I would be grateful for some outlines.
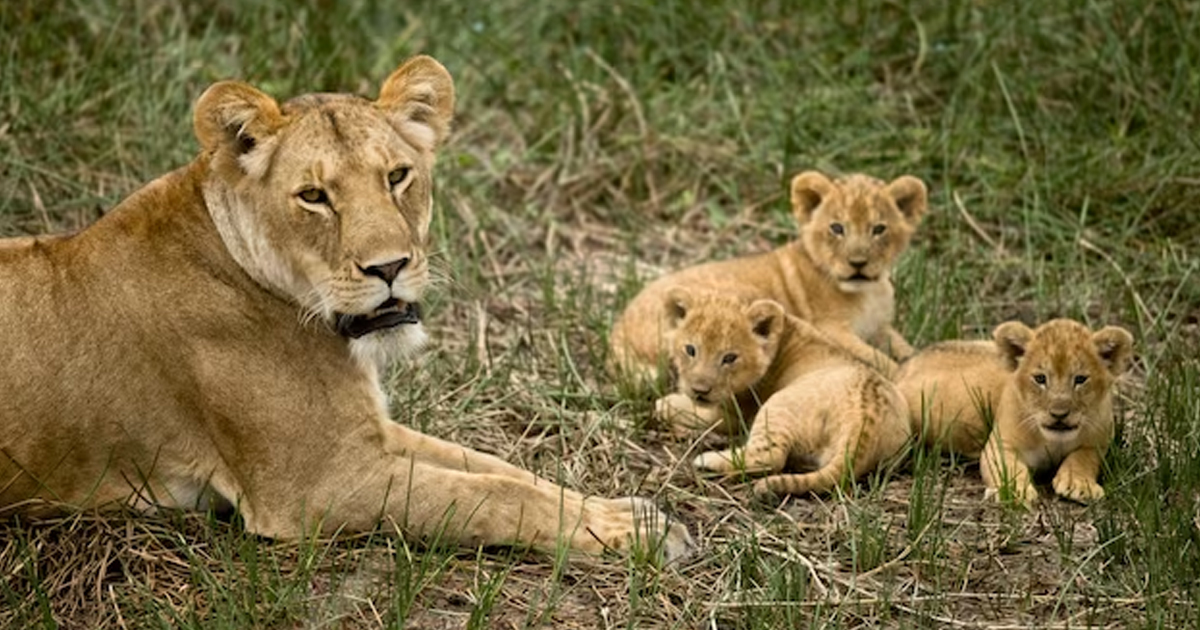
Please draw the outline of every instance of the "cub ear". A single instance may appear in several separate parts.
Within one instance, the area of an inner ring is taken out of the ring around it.
[[[453,115],[455,96],[453,80],[447,69],[431,57],[421,55],[409,59],[391,74],[382,85],[376,105],[387,112],[403,135],[421,149],[431,151],[440,146],[448,134]]]
[[[912,224],[916,225],[927,210],[927,190],[923,181],[913,176],[905,175],[894,180],[886,186],[885,191],[894,201],[898,209]]]
[[[666,315],[667,329],[675,329],[686,317],[690,308],[692,300],[692,294],[690,290],[684,287],[674,287],[668,291],[664,299],[664,304]]]
[[[757,300],[745,307],[744,312],[751,325],[751,329],[754,335],[759,338],[764,345],[773,348],[777,342],[784,325],[785,315],[783,307],[773,300]]]
[[[1098,353],[1109,372],[1115,376],[1123,374],[1131,365],[1133,353],[1133,336],[1123,328],[1115,326],[1107,326],[1093,333],[1092,339]]]
[[[815,171],[805,171],[795,176],[791,181],[790,194],[793,215],[800,224],[807,223],[812,214],[834,187],[833,182],[822,173]]]
[[[993,337],[997,346],[1005,358],[1009,369],[1016,369],[1020,359],[1024,356],[1028,345],[1034,334],[1032,330],[1020,322],[1010,321],[1000,325],[993,331]]]
[[[284,124],[284,118],[276,101],[264,93],[245,83],[237,81],[223,81],[210,86],[196,102],[193,115],[194,132],[204,151],[214,153],[224,147],[229,148],[234,156],[244,155]]]

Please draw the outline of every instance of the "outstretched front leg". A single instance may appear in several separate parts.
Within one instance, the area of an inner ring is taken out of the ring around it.
[[[554,484],[529,471],[514,465],[498,457],[475,450],[462,445],[425,434],[386,419],[382,424],[385,438],[385,450],[392,454],[414,458],[415,460],[435,466],[464,472],[494,474],[533,484]]]
[[[341,451],[318,468],[310,468],[290,475],[305,491],[300,494],[273,493],[256,487],[241,502],[248,529],[265,535],[292,538],[319,523],[319,529],[326,532],[342,530],[360,531],[372,528],[380,519],[393,522],[406,533],[469,545],[524,545],[550,554],[561,548],[596,554],[606,550],[660,549],[667,561],[686,556],[694,546],[686,529],[644,499],[594,499],[545,481],[532,482],[501,474],[465,472],[385,452],[368,443],[342,445]]]

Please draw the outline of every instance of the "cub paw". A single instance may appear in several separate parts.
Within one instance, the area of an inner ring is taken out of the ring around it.
[[[1054,479],[1052,484],[1056,494],[1064,498],[1080,503],[1085,504],[1102,499],[1105,494],[1103,487],[1090,478],[1060,472]]]
[[[1036,489],[1030,482],[1026,481],[1022,483],[1012,483],[1003,488],[988,487],[984,494],[984,499],[1004,503],[1008,503],[1018,507],[1029,508],[1037,502],[1038,496]]]
[[[659,399],[655,403],[654,415],[655,419],[668,428],[675,435],[679,437],[689,437],[697,433],[705,431],[715,425],[721,418],[720,410],[710,406],[700,405],[686,395],[673,393]]]
[[[728,450],[721,451],[712,451],[703,453],[693,459],[693,466],[698,469],[715,472],[727,473],[733,472],[736,468],[732,451]]]

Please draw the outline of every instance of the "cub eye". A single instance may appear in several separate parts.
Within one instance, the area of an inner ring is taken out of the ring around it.
[[[1076,375],[1074,378],[1074,385],[1078,386],[1086,383],[1089,377],[1086,375]]]
[[[877,236],[884,234],[888,227],[884,224],[877,224],[872,227],[872,235]]]
[[[840,236],[844,234],[844,226],[840,223],[832,223],[829,228],[831,233],[835,235]]]
[[[327,194],[321,189],[313,187],[311,188],[307,188],[299,192],[297,196],[303,201],[310,204],[328,204],[328,199]]]
[[[722,365],[730,365],[737,361],[738,355],[734,353],[726,353],[722,358]]]
[[[389,187],[396,187],[407,179],[411,170],[409,167],[400,167],[390,171],[387,175],[387,180]]]
[[[1047,381],[1046,374],[1036,374],[1032,377],[1034,382],[1039,385],[1045,385]]]
[[[687,344],[684,349],[686,354],[690,357],[696,357],[696,350],[695,346],[691,344]]]

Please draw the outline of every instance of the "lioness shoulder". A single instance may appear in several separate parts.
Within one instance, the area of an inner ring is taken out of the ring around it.
[[[791,209],[800,229],[799,239],[771,252],[702,264],[668,274],[650,283],[629,303],[614,324],[611,338],[610,370],[642,380],[653,380],[664,355],[664,337],[669,315],[663,307],[665,294],[679,286],[722,292],[743,300],[770,299],[782,305],[787,313],[809,321],[859,358],[891,371],[895,366],[893,359],[907,357],[913,350],[892,325],[895,293],[889,276],[898,258],[907,247],[927,207],[927,190],[922,180],[906,175],[887,183],[860,173],[833,180],[818,172],[810,171],[797,174],[791,182]]]
[[[669,421],[684,422],[715,408],[715,404],[749,394],[763,402],[755,414],[745,446],[737,450],[704,453],[695,459],[696,467],[721,472],[743,471],[768,474],[755,485],[758,491],[795,493],[827,491],[843,480],[858,478],[902,450],[910,434],[901,396],[888,380],[807,322],[785,314],[781,305],[769,300],[744,301],[730,296],[675,287],[671,295],[676,304],[676,322],[670,333],[670,359],[678,375],[678,391],[660,401],[659,408]],[[798,462],[802,471],[785,470]]]

